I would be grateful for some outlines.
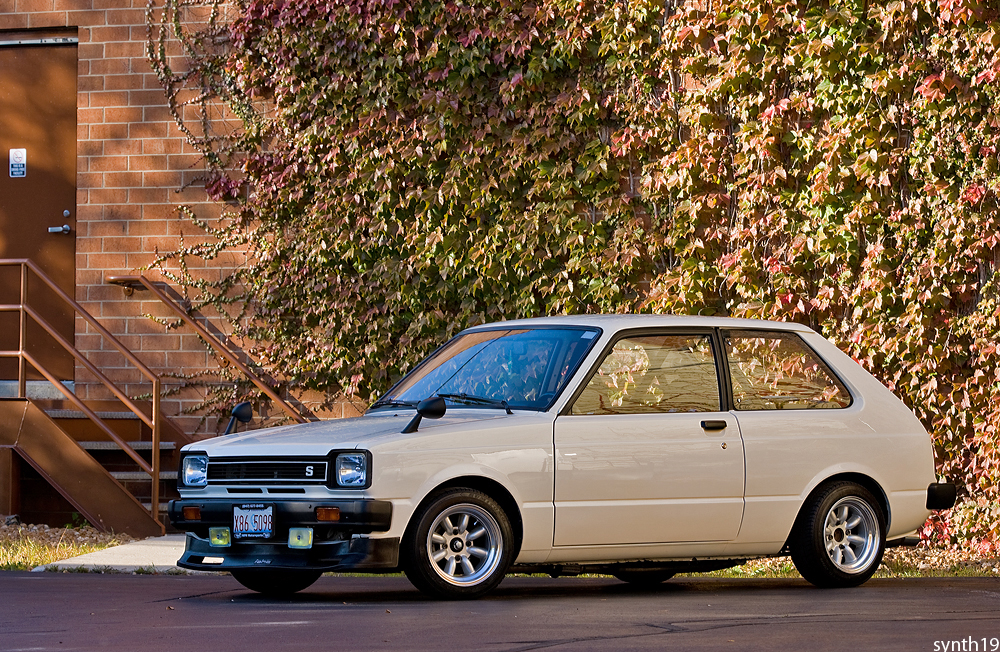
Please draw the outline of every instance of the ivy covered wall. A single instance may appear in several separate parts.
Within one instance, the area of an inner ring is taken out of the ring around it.
[[[909,404],[934,436],[940,473],[963,485],[963,505],[929,524],[927,535],[995,551],[1000,533],[998,426],[1000,419],[997,174],[1000,19],[995,5],[973,0],[802,1],[334,0],[242,0],[192,26],[180,2],[152,13],[151,58],[180,120],[215,167],[207,188],[231,209],[227,220],[207,226],[210,242],[175,254],[210,257],[230,247],[247,250],[249,263],[221,284],[200,284],[205,301],[227,306],[259,361],[296,388],[373,397],[446,337],[469,325],[506,318],[573,312],[664,312],[765,318],[808,323],[854,356]],[[236,130],[202,129],[197,107],[223,107]],[[178,41],[188,47],[178,66]]]

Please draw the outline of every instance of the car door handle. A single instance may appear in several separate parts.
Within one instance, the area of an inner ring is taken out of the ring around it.
[[[720,430],[724,429],[728,427],[727,421],[723,420],[702,420],[701,423],[701,427],[706,430]]]

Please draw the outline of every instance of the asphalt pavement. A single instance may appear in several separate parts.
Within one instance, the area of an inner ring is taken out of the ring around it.
[[[800,580],[675,579],[653,589],[641,590],[609,578],[508,577],[494,593],[478,601],[442,602],[426,599],[402,577],[325,576],[307,590],[288,599],[269,599],[245,590],[227,575],[146,575],[55,572],[0,572],[0,649],[5,652],[63,650],[170,652],[180,649],[233,650],[391,650],[395,652],[457,650],[524,652],[531,650],[807,650],[812,651],[923,650],[942,652],[1000,650],[1000,579],[981,578],[874,580],[857,589],[819,590]]]

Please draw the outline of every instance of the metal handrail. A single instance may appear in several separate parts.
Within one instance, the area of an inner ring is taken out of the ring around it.
[[[151,518],[160,525],[159,510],[160,459],[159,450],[162,416],[160,412],[160,378],[156,375],[76,301],[57,285],[30,259],[0,259],[0,267],[20,266],[20,304],[0,304],[0,312],[19,312],[19,349],[15,351],[0,351],[0,358],[18,357],[18,398],[26,398],[26,380],[28,363],[38,371],[105,434],[136,462],[141,469],[151,477]],[[90,408],[26,350],[27,324],[29,318],[45,331],[116,396],[126,407],[150,427],[152,435],[152,449],[151,462],[147,462],[115,432]],[[29,270],[108,341],[152,383],[152,402],[151,415],[147,416],[127,395],[102,373],[71,343],[60,334],[33,308],[27,304]]]
[[[276,403],[294,420],[298,423],[304,423],[308,421],[295,408],[282,398],[268,385],[253,372],[250,368],[237,358],[235,354],[210,332],[200,324],[189,316],[185,310],[153,283],[141,275],[113,275],[105,278],[110,283],[120,285],[124,287],[134,289],[138,286],[150,292],[173,312],[230,363],[238,369],[257,387],[267,396]]]

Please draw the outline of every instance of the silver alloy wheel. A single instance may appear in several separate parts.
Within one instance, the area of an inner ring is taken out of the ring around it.
[[[477,505],[463,503],[449,507],[437,516],[429,529],[426,545],[428,557],[435,572],[448,583],[458,586],[471,586],[479,583],[492,575],[501,561],[503,550],[503,541],[500,526],[490,513]]]
[[[850,574],[860,574],[869,568],[878,554],[880,537],[878,518],[870,505],[864,500],[855,496],[847,496],[836,502],[827,514],[824,525],[824,541],[827,554],[834,565],[843,572]]]

